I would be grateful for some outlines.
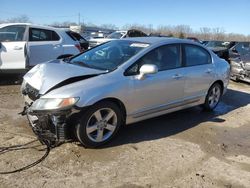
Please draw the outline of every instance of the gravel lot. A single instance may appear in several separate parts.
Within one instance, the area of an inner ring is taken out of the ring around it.
[[[0,187],[6,188],[11,187],[25,187],[29,188],[50,187],[115,187],[120,188],[131,187],[135,188],[144,187],[222,187],[228,188],[241,187],[250,187],[250,85],[245,83],[237,83],[231,82],[227,93],[218,107],[212,113],[202,111],[200,107],[196,107],[156,118],[125,127],[121,130],[119,134],[111,143],[100,149],[86,149],[77,143],[67,143],[53,149],[44,161],[32,168],[22,172],[8,175],[0,175]],[[18,114],[22,109],[22,98],[19,91],[20,87],[1,77],[0,94],[0,147],[25,143],[35,139],[26,119]],[[19,167],[27,165],[40,158],[45,152],[39,142],[34,142],[29,149],[9,152],[0,155],[0,171],[14,170]]]

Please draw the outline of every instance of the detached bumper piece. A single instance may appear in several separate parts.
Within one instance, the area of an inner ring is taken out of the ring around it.
[[[45,140],[49,142],[52,146],[56,146],[70,139],[69,130],[68,132],[69,127],[66,123],[67,118],[70,113],[70,111],[65,111],[61,112],[54,113],[38,112],[28,112],[27,115],[29,121],[33,131],[37,136],[40,141],[42,142]]]

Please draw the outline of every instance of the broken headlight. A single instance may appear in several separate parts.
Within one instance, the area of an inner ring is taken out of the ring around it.
[[[71,107],[78,102],[79,98],[75,97],[77,98],[71,97],[73,98],[41,98],[37,100],[33,103],[31,107],[33,111],[48,110],[66,109],[70,107]]]

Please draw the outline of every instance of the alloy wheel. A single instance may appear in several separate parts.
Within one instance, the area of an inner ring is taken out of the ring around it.
[[[94,142],[102,142],[110,138],[115,130],[116,130],[117,124],[117,116],[115,112],[115,111],[110,108],[101,108],[103,109],[99,109],[93,113],[90,117],[87,122],[86,131],[88,138]]]
[[[215,107],[218,103],[220,99],[221,94],[221,90],[219,86],[215,85],[212,89],[209,94],[208,101],[208,103],[211,109]]]

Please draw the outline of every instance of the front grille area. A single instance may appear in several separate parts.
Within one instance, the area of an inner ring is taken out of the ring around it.
[[[36,89],[27,83],[26,84],[24,88],[23,87],[22,94],[24,95],[28,95],[29,98],[34,101],[38,99],[39,97],[39,90]]]

